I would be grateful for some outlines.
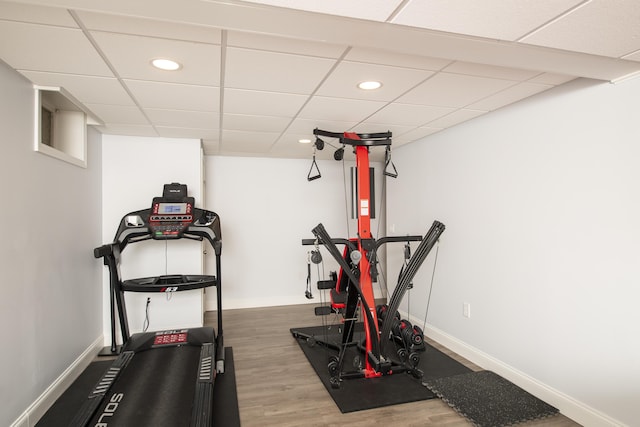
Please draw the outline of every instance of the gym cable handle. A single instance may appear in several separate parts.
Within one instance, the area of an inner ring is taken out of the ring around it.
[[[312,181],[321,178],[321,174],[317,164],[316,161],[315,154],[314,154],[312,162],[307,178],[308,181]],[[313,171],[315,165],[316,175],[311,175]]]

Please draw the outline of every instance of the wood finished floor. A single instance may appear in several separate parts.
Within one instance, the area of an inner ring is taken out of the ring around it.
[[[345,414],[341,413],[320,381],[290,332],[289,328],[320,325],[323,321],[313,314],[313,303],[293,306],[223,310],[224,334],[225,346],[233,348],[241,423],[243,427],[344,426],[357,427],[392,426],[471,426],[469,422],[439,399],[416,402]],[[561,414],[551,418],[519,424],[526,427],[540,426],[559,427],[580,426]],[[480,370],[480,368],[427,338],[428,342],[473,370]],[[205,325],[216,327],[216,312],[206,312]]]

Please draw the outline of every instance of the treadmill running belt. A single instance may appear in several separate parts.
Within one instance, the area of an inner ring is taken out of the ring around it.
[[[189,426],[195,391],[195,387],[199,361],[200,347],[187,345],[162,348],[155,348],[151,351],[143,351],[135,355],[112,386],[93,419],[91,425],[105,421],[110,426],[169,426],[174,427]]]

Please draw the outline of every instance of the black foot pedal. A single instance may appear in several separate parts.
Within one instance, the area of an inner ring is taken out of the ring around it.
[[[332,314],[333,311],[331,306],[322,306],[320,307],[315,307],[314,311],[316,316],[321,316],[328,315]]]
[[[332,280],[322,280],[317,282],[317,287],[319,290],[334,289],[336,286],[336,282]]]

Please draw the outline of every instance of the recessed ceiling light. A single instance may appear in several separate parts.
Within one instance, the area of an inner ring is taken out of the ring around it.
[[[162,70],[169,71],[173,71],[177,70],[181,68],[181,64],[175,61],[168,59],[163,58],[159,58],[151,61],[152,65],[157,68]]]
[[[303,144],[307,144],[311,143],[311,140],[309,139],[300,139],[298,142]]]
[[[382,85],[382,83],[378,81],[365,81],[358,84],[358,88],[362,89],[363,90],[374,90],[380,88]]]

